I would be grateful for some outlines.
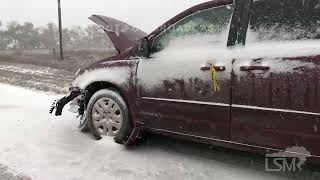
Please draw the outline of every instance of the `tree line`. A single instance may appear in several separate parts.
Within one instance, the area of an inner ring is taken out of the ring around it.
[[[30,22],[26,22],[20,25],[18,22],[12,21],[5,26],[4,27],[0,21],[0,49],[4,50],[7,49],[26,49],[30,50],[35,49],[49,49],[58,48],[59,42],[58,27],[53,23],[48,23],[46,26],[36,27]],[[105,48],[110,47],[110,44],[112,44],[103,30],[99,27],[95,25],[89,25],[85,27],[76,26],[69,28],[63,28],[63,44],[65,48],[73,49],[90,48]]]

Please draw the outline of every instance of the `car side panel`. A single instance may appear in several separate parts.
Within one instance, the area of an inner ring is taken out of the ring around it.
[[[283,59],[283,61],[294,61],[302,64],[291,72],[275,73],[268,73],[268,75],[263,75],[249,72],[245,77],[234,76],[232,111],[232,140],[237,142],[285,150],[287,148],[296,146],[305,148],[313,155],[320,156],[320,130],[320,85],[320,56],[312,57],[300,57]],[[304,67],[303,64],[314,63],[313,67]],[[278,62],[275,58],[275,62]]]

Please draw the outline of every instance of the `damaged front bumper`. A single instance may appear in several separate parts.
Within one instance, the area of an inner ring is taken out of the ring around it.
[[[77,87],[71,87],[69,90],[69,95],[66,96],[53,102],[53,103],[49,111],[50,114],[52,114],[55,109],[55,116],[61,116],[62,114],[63,109],[65,106],[67,104],[72,101],[76,101],[76,102],[79,106],[78,111],[79,115],[83,115],[84,113],[85,107],[84,103],[85,104],[86,91],[81,89]]]

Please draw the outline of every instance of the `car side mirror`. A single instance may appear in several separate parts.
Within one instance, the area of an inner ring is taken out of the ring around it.
[[[142,57],[148,57],[150,56],[149,41],[147,37],[143,38],[138,41],[138,52],[137,54]]]

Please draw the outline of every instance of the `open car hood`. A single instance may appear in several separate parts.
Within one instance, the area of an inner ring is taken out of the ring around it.
[[[130,47],[134,46],[138,40],[142,38],[147,36],[147,33],[144,32],[139,29],[132,26],[124,22],[108,17],[100,15],[92,15],[92,16],[88,18],[98,25],[106,32],[110,39],[113,43],[115,47],[118,51],[120,53],[124,51]]]

